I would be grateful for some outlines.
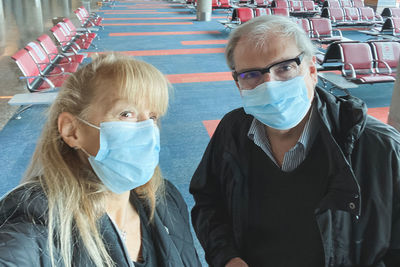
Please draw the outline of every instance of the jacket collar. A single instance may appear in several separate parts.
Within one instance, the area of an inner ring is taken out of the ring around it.
[[[351,157],[355,142],[357,141],[365,128],[367,113],[367,109],[365,103],[357,98],[351,96],[337,97],[321,89],[317,88],[315,91],[315,99],[318,112],[322,124],[321,131],[324,137],[324,144],[330,163],[330,169],[329,171],[331,179],[328,191],[320,205],[319,212],[328,209],[344,210],[358,217],[361,212],[361,200],[360,187],[357,181],[352,168]]]

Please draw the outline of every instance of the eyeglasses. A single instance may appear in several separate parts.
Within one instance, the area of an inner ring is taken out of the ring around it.
[[[304,56],[304,51],[301,54],[294,58],[273,64],[265,68],[257,69],[252,69],[248,70],[238,73],[235,71],[232,72],[233,79],[238,82],[241,90],[249,90],[253,89],[264,81],[263,75],[266,73],[270,74],[274,80],[280,81],[284,81],[289,80],[298,76],[300,70],[299,66]]]

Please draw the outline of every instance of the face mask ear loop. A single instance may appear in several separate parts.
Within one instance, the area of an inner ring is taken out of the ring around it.
[[[76,117],[78,120],[89,126],[97,129],[100,130],[100,127],[96,126],[97,125],[91,124],[91,123],[84,120],[78,117]]]
[[[88,158],[92,156],[93,155],[90,155],[83,147],[81,147],[77,149],[83,150],[81,151],[84,152]]]

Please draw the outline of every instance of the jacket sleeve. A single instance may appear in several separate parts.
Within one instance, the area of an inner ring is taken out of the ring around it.
[[[46,239],[39,227],[34,227],[30,224],[24,223],[15,223],[17,224],[4,225],[0,229],[0,266],[50,266],[47,252]]]
[[[223,133],[222,125],[223,121],[221,121],[208,146],[199,165],[192,178],[190,185],[190,192],[194,196],[195,204],[191,212],[193,227],[201,244],[205,251],[206,259],[210,266],[223,266],[231,259],[235,257],[240,257],[238,249],[235,246],[233,229],[231,223],[232,219],[229,213],[227,199],[230,199],[230,193],[225,194],[224,192],[229,185],[224,180],[225,177],[231,177],[232,171],[229,162],[229,153],[224,152],[224,147],[225,137]]]
[[[394,194],[393,205],[393,212],[392,216],[393,220],[392,226],[390,246],[388,251],[385,255],[383,260],[386,266],[387,267],[396,267],[400,266],[400,144],[397,145],[397,150],[394,156],[394,160],[395,164],[393,164],[393,180],[394,186],[393,190]]]

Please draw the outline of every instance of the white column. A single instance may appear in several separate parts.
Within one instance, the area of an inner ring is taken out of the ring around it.
[[[389,113],[388,123],[398,130],[399,131],[400,131],[400,64],[399,67],[397,73],[396,80],[394,84],[394,86]],[[399,65],[400,63],[400,61],[399,60]]]
[[[210,0],[197,0],[197,20],[200,21],[210,21],[211,19],[212,5],[212,1]]]

